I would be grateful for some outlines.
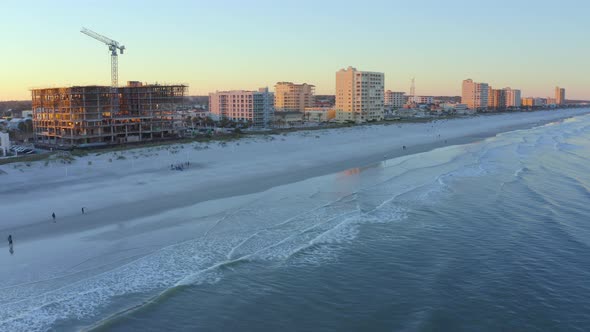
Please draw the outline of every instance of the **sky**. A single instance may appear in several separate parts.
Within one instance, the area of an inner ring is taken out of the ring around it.
[[[1,1],[0,40],[2,44],[0,72],[0,100],[24,100],[30,98],[30,88],[93,84],[110,85],[110,55],[107,46],[79,32],[83,26],[126,45],[125,54],[119,56],[119,83],[134,80],[152,83],[188,83],[190,95],[204,95],[217,90],[272,88],[277,81],[316,84],[316,94],[334,94],[335,71],[350,66],[362,70],[384,72],[386,89],[409,92],[412,76],[416,81],[416,95],[460,95],[461,81],[468,78],[500,88],[509,87],[521,89],[523,96],[552,97],[555,86],[566,87],[568,99],[590,99],[590,42],[587,37],[590,32],[590,0],[498,0],[492,1],[384,0],[342,1],[322,0],[212,0],[206,1],[152,0],[76,0]]]

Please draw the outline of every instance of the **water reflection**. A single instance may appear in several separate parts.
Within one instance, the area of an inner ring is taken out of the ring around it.
[[[354,168],[346,170],[341,173],[344,176],[351,176],[360,174],[361,170],[360,168]]]
[[[365,171],[373,169],[386,168],[387,166],[387,160],[382,161],[378,162],[362,167],[360,167],[348,169],[337,174],[341,177],[344,177],[355,176],[360,174]]]

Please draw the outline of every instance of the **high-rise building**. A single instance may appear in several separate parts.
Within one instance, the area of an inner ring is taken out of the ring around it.
[[[507,107],[506,96],[506,91],[502,89],[501,90],[497,89],[493,89],[490,85],[488,88],[488,108],[497,110],[501,110],[506,108]]]
[[[219,119],[227,119],[240,122],[251,122],[252,125],[259,128],[266,127],[271,125],[274,117],[274,101],[273,94],[266,88],[262,88],[257,91],[249,91],[239,90],[210,93],[209,98],[209,111]]]
[[[556,87],[555,90],[555,94],[556,104],[559,105],[564,105],[565,103],[565,90],[564,88]]]
[[[352,67],[346,69],[342,69],[336,73],[336,101],[337,121],[348,121],[363,122],[377,120],[382,120],[384,115],[384,74],[375,72],[359,71]]]
[[[521,91],[517,89],[512,89],[508,87],[509,88],[504,88],[505,93],[506,107],[509,108],[517,108],[521,107]]]
[[[463,81],[462,88],[462,103],[467,104],[469,109],[478,110],[482,109],[486,109],[488,105],[488,92],[489,88],[487,83],[477,83],[470,79],[468,79]]]
[[[387,90],[384,95],[384,105],[389,107],[396,108],[402,108],[405,103],[404,92],[395,92],[388,90]]]
[[[487,107],[492,109],[497,107],[497,102],[494,97],[495,97],[493,92],[498,90],[494,90],[491,86],[488,86],[488,102]]]
[[[303,112],[305,108],[312,107],[314,103],[314,94],[315,86],[306,83],[300,84],[296,84],[289,82],[278,82],[275,86],[275,110],[279,112],[282,111],[296,111]]]

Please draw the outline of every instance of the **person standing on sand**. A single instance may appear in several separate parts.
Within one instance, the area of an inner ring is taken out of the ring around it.
[[[9,234],[8,239],[9,246],[12,246],[13,244],[13,240],[11,234],[10,236]]]
[[[83,206],[81,209],[83,216],[85,213],[85,209]]]
[[[54,212],[52,214],[53,221],[55,224],[56,220],[56,216]]]

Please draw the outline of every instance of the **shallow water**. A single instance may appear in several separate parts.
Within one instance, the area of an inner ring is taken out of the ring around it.
[[[152,251],[144,250],[120,257],[125,263],[102,267],[96,261],[70,270],[70,275],[52,281],[3,289],[4,298],[0,305],[0,329],[25,330],[73,330],[94,325],[98,330],[129,331],[155,330],[328,331],[338,330],[407,331],[585,330],[590,324],[590,263],[586,258],[590,243],[590,116],[582,116],[528,130],[513,131],[473,144],[448,147],[421,154],[392,159],[379,164],[275,188],[263,193],[199,204],[173,213],[187,219],[166,231],[169,236],[176,236],[179,242]],[[141,244],[160,234],[146,231],[132,240]],[[17,301],[24,294],[37,294],[46,287],[52,290]],[[170,215],[154,216],[166,221]]]

